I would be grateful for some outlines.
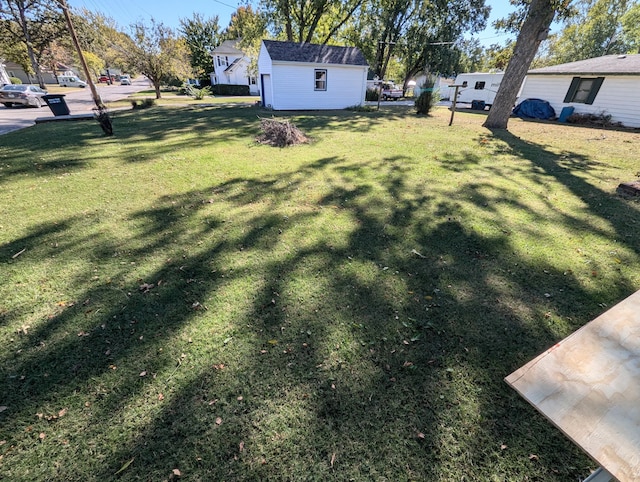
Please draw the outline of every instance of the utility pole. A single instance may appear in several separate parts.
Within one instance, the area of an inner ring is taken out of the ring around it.
[[[383,88],[383,84],[386,73],[386,69],[390,58],[392,49],[395,45],[395,42],[391,41],[378,41],[378,48],[383,50],[381,55],[382,65],[380,71],[380,82],[379,86],[378,95],[377,110],[381,109],[380,108],[380,103],[382,95]],[[390,45],[387,54],[386,59],[384,54],[386,45]]]
[[[106,135],[112,135],[113,133],[111,122],[107,110],[98,93],[81,48],[72,21],[66,1],[67,0],[57,0],[61,7],[71,36],[72,41],[75,47],[91,91],[92,97],[96,106],[95,110],[97,119]]]

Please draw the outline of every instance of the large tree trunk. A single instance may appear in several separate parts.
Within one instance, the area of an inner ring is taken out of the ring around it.
[[[527,16],[518,36],[513,54],[506,68],[504,77],[488,116],[483,126],[492,129],[506,129],[510,115],[514,106],[519,90],[541,42],[546,38],[555,14],[555,10],[552,0],[532,0],[529,9]]]

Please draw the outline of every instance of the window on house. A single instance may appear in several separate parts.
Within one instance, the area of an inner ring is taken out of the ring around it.
[[[248,80],[249,85],[256,85],[257,80],[256,77],[250,76],[249,75]]]
[[[222,56],[218,55],[217,58],[217,65],[220,66],[228,66],[228,57],[226,56]]]
[[[327,69],[315,69],[315,83],[314,90],[319,91],[327,91]]]
[[[474,89],[477,90],[483,90],[485,87],[485,82],[483,81],[479,81],[475,83],[475,85]]]
[[[16,77],[13,71],[8,71],[9,78],[10,77]]]
[[[574,77],[571,83],[564,100],[564,103],[576,103],[593,104],[596,96],[604,80],[604,77],[592,78]]]

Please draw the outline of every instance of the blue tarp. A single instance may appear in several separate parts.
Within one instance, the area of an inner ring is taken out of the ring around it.
[[[554,109],[548,102],[540,99],[526,99],[516,106],[513,111],[513,114],[524,119],[550,119],[556,116]]]

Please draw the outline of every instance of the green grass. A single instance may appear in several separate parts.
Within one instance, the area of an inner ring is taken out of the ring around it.
[[[260,117],[273,114],[249,107],[162,107],[114,113],[114,137],[102,137],[97,123],[47,123],[3,136],[0,154],[0,404],[0,471],[8,481],[168,480],[179,470],[183,480],[290,480],[565,481],[585,477],[596,465],[503,382],[505,376],[640,287],[640,204],[615,195],[617,183],[636,179],[638,133],[595,130],[513,120],[510,133],[493,134],[480,126],[483,117],[457,112],[454,126],[447,127],[449,111],[437,109],[432,117],[419,117],[399,105],[379,112],[298,113],[289,118],[314,139],[311,144],[281,150],[256,144]]]

